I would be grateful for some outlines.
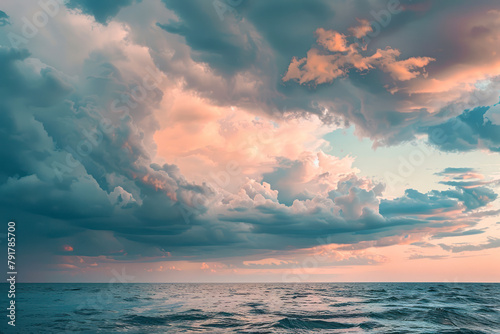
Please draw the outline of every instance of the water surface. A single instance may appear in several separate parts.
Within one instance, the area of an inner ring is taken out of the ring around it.
[[[317,283],[313,284],[18,284],[17,303],[18,307],[16,332],[23,333],[250,333],[500,333],[500,284],[434,283]],[[3,320],[0,328],[8,333],[12,332]]]

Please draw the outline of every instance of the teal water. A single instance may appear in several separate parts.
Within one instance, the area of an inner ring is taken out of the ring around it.
[[[436,283],[317,283],[313,284],[18,284],[16,298],[17,310],[16,329],[8,328],[5,315],[0,327],[1,333],[500,333],[500,284]]]

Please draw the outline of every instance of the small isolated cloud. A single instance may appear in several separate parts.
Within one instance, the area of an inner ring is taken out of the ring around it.
[[[68,245],[64,245],[63,247],[64,251],[68,252],[72,252],[74,250],[72,246]]]
[[[408,257],[409,260],[428,259],[435,260],[439,260],[444,259],[449,257],[446,255],[427,255],[417,254],[413,254]]]
[[[434,174],[436,175],[445,176],[453,176],[458,175],[458,177],[463,178],[463,175],[468,175],[469,173],[473,173],[477,174],[476,170],[474,168],[460,167],[462,168],[451,167],[447,167],[449,168],[446,168],[442,171]]]
[[[417,242],[414,242],[409,245],[425,248],[427,248],[438,247],[435,245],[427,242],[421,241]]]

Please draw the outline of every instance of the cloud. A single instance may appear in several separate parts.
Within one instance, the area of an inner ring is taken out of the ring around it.
[[[446,170],[447,183],[454,188],[447,190],[423,192],[411,189],[397,199],[383,198],[384,185],[361,175],[352,156],[336,157],[322,151],[326,143],[322,136],[341,125],[355,123],[357,133],[386,145],[412,139],[415,134],[447,121],[451,114],[434,115],[427,104],[408,100],[409,82],[423,78],[423,66],[431,68],[434,62],[407,53],[403,44],[393,48],[379,47],[362,51],[337,31],[348,31],[358,36],[368,31],[364,20],[357,29],[348,29],[353,23],[337,15],[335,5],[327,1],[313,1],[309,4],[281,2],[242,3],[240,15],[221,21],[211,2],[185,3],[165,1],[166,7],[156,2],[126,2],[111,3],[80,2],[82,13],[93,15],[100,25],[78,11],[62,12],[27,46],[31,49],[0,47],[0,77],[9,79],[0,81],[0,123],[0,160],[9,162],[0,166],[0,215],[3,220],[15,218],[25,241],[19,251],[25,267],[76,269],[95,263],[186,260],[204,262],[210,270],[218,270],[208,260],[239,256],[270,258],[268,251],[290,251],[317,246],[320,238],[356,250],[393,244],[418,242],[413,233],[432,235],[475,225],[483,216],[472,210],[489,207],[497,196],[487,183],[471,184],[474,170]],[[330,86],[306,87],[281,80],[293,55],[308,51],[314,43],[314,31],[318,31],[319,43],[341,55],[314,49],[292,75],[328,81],[335,72],[344,77]],[[360,254],[344,257],[338,249],[331,260],[339,265],[376,264],[385,259]],[[486,115],[494,120],[494,110],[469,123],[484,127]],[[86,258],[89,263],[61,262],[62,258]],[[305,64],[316,57],[312,73],[303,73]],[[70,43],[64,54],[54,53],[59,43]],[[277,26],[276,13],[282,11],[288,22]],[[316,22],[334,18],[342,28]],[[386,86],[397,82],[399,91],[389,92]],[[0,43],[7,44],[6,32],[1,30]],[[291,17],[303,15],[300,26]],[[11,20],[15,29],[22,14]],[[326,72],[316,73],[323,64],[328,65]],[[494,133],[488,133],[490,142],[494,142]]]
[[[347,52],[349,49],[347,43],[346,36],[336,31],[326,30],[320,27],[316,32],[318,37],[317,41],[319,45],[320,45],[325,49],[331,52]]]
[[[166,0],[164,2],[167,7],[175,12],[178,16],[178,20],[171,20],[167,23],[158,22],[158,26],[171,34],[176,34],[184,37],[188,45],[195,51],[197,55],[193,60],[207,62],[218,72],[231,75],[238,71],[243,71],[251,68],[258,58],[258,44],[256,37],[245,24],[229,26],[226,20],[232,22],[237,19],[228,14],[225,20],[220,20],[217,11],[212,3],[201,1],[190,3]],[[203,29],[204,33],[200,35],[199,30]]]
[[[412,245],[425,248],[437,247],[436,245],[426,242],[418,241],[420,242],[414,242],[410,244]]]
[[[279,257],[268,258],[264,258],[257,260],[244,261],[240,264],[236,262],[235,265],[241,268],[264,269],[289,269],[284,274],[291,274],[296,270],[306,269],[304,266],[305,263],[312,264],[314,268],[306,268],[309,269],[328,268],[346,266],[367,266],[377,265],[390,261],[386,256],[371,253],[364,250],[352,250],[348,251],[335,249],[329,245],[324,245],[306,249],[296,250],[285,252],[278,252]]]
[[[445,255],[429,255],[415,254],[411,254],[408,259],[411,260],[425,259],[438,260],[445,259],[449,257]]]
[[[279,1],[268,4],[246,3],[236,7],[221,20],[208,3],[182,4],[166,1],[165,5],[179,17],[170,22],[160,21],[160,25],[173,34],[184,37],[189,48],[183,51],[184,58],[176,57],[186,63],[192,60],[203,65],[203,71],[194,71],[187,67],[165,65],[164,70],[184,78],[188,87],[196,88],[202,96],[209,96],[213,104],[242,106],[250,100],[264,112],[275,115],[293,109],[303,115],[310,113],[318,115],[325,123],[356,125],[356,135],[373,139],[374,146],[393,145],[412,140],[423,132],[433,139],[441,130],[431,131],[453,119],[466,110],[498,103],[499,72],[498,61],[494,55],[500,51],[494,42],[500,30],[493,2],[489,1],[475,7],[465,2],[456,7],[445,3],[435,6],[403,6],[400,13],[391,17],[390,24],[382,29],[365,50],[356,44],[356,39],[372,30],[369,13],[363,6],[342,6],[324,1],[313,1],[306,4],[290,4]],[[457,130],[437,146],[444,150],[455,150],[455,138],[469,137],[465,127],[463,135]],[[236,78],[246,77],[249,89],[242,94],[232,91]],[[218,75],[210,84],[202,84],[202,72],[204,77],[214,73]],[[480,143],[464,143],[467,151],[485,147]],[[431,38],[425,41],[418,38],[416,31],[425,31]],[[387,3],[375,1],[372,8],[383,8]],[[235,50],[233,59],[225,59],[228,49]],[[204,35],[196,34],[201,29],[208,32]],[[294,18],[302,14],[300,24]],[[286,84],[276,83],[283,78]],[[428,11],[433,15],[421,16]]]
[[[362,241],[354,244],[348,245],[341,245],[335,248],[338,250],[362,250],[374,247],[385,247],[397,245],[406,245],[411,244],[413,245],[415,240],[421,240],[429,231],[422,232],[422,230],[417,228],[410,233],[391,236],[382,237],[376,240]]]
[[[364,19],[357,19],[357,21],[361,24],[358,26],[356,26],[348,28],[348,29],[355,38],[362,38],[368,34],[368,33],[373,32],[373,28],[368,20]]]
[[[11,24],[9,20],[9,16],[4,12],[0,10],[0,27],[3,26],[10,24]]]
[[[472,168],[457,168],[449,167],[444,170],[435,174],[435,175],[444,176],[445,176],[448,181],[448,179],[461,181],[474,179],[478,180],[482,180],[486,177],[474,169]]]
[[[328,155],[320,151],[319,153],[308,152],[304,152],[299,156],[297,160],[293,161],[284,157],[279,159],[279,166],[272,172],[263,175],[263,180],[272,184],[278,191],[278,197],[281,202],[288,205],[292,204],[295,199],[311,199],[318,194],[327,195],[328,192],[335,190],[339,181],[350,175],[357,173],[359,170],[351,166],[355,159],[348,156],[342,159]],[[370,187],[369,181],[366,181],[366,187]]]
[[[475,169],[473,168],[459,168],[449,167],[447,168],[446,168],[442,171],[438,173],[435,174],[438,175],[449,175],[458,174],[460,175],[465,174],[471,172],[475,172]]]
[[[471,229],[469,230],[457,230],[453,232],[443,232],[435,234],[430,238],[433,239],[437,239],[449,237],[455,237],[473,235],[481,234],[485,232],[485,230],[475,229]]]
[[[457,211],[467,210],[468,211],[483,207],[494,201],[498,197],[496,193],[489,188],[482,186],[478,186],[470,187],[468,182],[464,184],[456,183],[441,182],[441,183],[455,186],[455,189],[451,189],[443,191],[431,191],[426,194],[421,193],[413,189],[407,189],[404,196],[393,200],[383,200],[380,205],[380,213],[384,215],[404,214],[421,215],[426,215],[439,213],[445,215],[451,215]]]
[[[500,152],[500,125],[494,123],[495,118],[500,112],[498,105],[488,107],[480,107],[470,110],[465,111],[460,115],[441,124],[422,129],[424,133],[429,133],[429,142],[444,151],[457,152],[469,151],[479,149],[484,149],[496,152]]]
[[[131,5],[135,0],[71,0],[65,5],[69,8],[74,9],[79,9],[85,14],[92,15],[96,21],[102,24],[107,24],[108,21],[113,17],[124,7]]]
[[[291,150],[292,137],[285,134],[295,127],[294,120],[275,124],[241,116],[221,123],[216,111],[215,123],[226,125],[215,129],[227,129],[227,139],[213,147],[223,147],[227,141],[240,142],[239,131],[268,128],[279,143],[288,143],[287,151],[262,142],[262,150],[272,157],[258,158],[247,166],[267,162],[271,172],[242,177],[238,188],[230,191],[219,185],[189,181],[177,166],[167,163],[159,164],[152,161],[154,149],[150,134],[158,129],[154,121],[162,95],[151,93],[151,99],[129,101],[136,103],[129,105],[120,96],[129,96],[139,82],[133,74],[123,81],[131,64],[117,62],[114,52],[96,52],[86,61],[87,76],[77,83],[69,82],[63,74],[46,66],[33,67],[27,53],[10,49],[2,53],[4,67],[20,82],[38,82],[33,87],[29,86],[5,96],[2,103],[5,128],[3,141],[11,143],[10,149],[2,151],[2,158],[12,161],[14,166],[6,165],[1,169],[2,183],[3,212],[24,212],[19,217],[41,217],[41,225],[26,234],[39,240],[31,247],[41,247],[43,239],[38,234],[39,229],[50,224],[66,226],[57,233],[48,232],[47,237],[57,241],[46,251],[60,254],[62,245],[71,245],[74,256],[101,256],[119,261],[146,258],[159,261],[169,254],[172,260],[187,256],[196,261],[224,256],[229,250],[233,256],[255,254],[272,249],[307,248],[318,244],[318,238],[328,236],[331,243],[355,243],[402,235],[417,228],[451,226],[464,223],[459,219],[450,217],[448,213],[460,214],[473,207],[482,207],[491,202],[495,194],[482,188],[452,190],[425,194],[409,190],[402,199],[382,200],[383,186],[365,178],[357,177],[352,157],[338,158],[319,151],[321,140],[312,145],[313,151],[301,151],[300,144]],[[104,117],[112,123],[112,132],[105,132],[99,126]],[[119,107],[128,107],[124,114],[109,107],[117,98]],[[52,163],[57,162],[70,170],[61,169],[59,179]],[[21,140],[15,136],[19,131],[37,140]],[[81,143],[91,142],[91,153],[83,153]],[[174,112],[171,116],[180,125],[187,121]],[[212,161],[227,161],[224,156],[211,155]],[[373,263],[369,261],[353,260],[345,263]],[[49,98],[44,90],[51,90]],[[287,130],[281,134],[280,126]]]
[[[295,265],[298,263],[295,261],[290,262],[274,258],[266,258],[261,260],[253,261],[243,261],[243,265],[245,266],[252,267],[275,268],[285,266]]]
[[[467,251],[479,251],[487,249],[497,248],[500,247],[500,239],[491,237],[489,237],[487,242],[482,244],[475,245],[471,244],[452,244],[454,245],[439,244],[440,247],[445,250],[453,253],[457,253]]]
[[[403,60],[397,60],[401,53],[399,50],[390,48],[383,49],[377,49],[375,53],[371,55],[363,55],[359,45],[356,43],[348,44],[346,36],[336,31],[319,28],[316,32],[318,44],[323,47],[326,52],[313,48],[307,52],[307,57],[300,59],[293,58],[282,81],[296,80],[301,84],[311,82],[318,84],[322,84],[331,82],[338,77],[347,76],[352,69],[360,71],[367,71],[377,68],[386,73],[390,74],[391,78],[397,81],[406,81],[414,78],[421,74],[420,69],[425,69],[425,66],[436,59],[428,57],[413,57]]]
[[[180,204],[191,205],[194,194],[209,194],[210,190],[202,185],[193,185],[186,181],[174,166],[152,164],[149,160],[150,147],[145,132],[149,125],[142,121],[152,116],[151,109],[155,103],[154,97],[139,104],[126,115],[114,113],[108,108],[112,101],[121,94],[133,91],[134,82],[130,88],[118,83],[121,72],[108,64],[87,62],[88,77],[77,84],[69,83],[64,75],[45,65],[38,67],[38,62],[28,59],[28,53],[18,50],[2,48],[0,54],[2,61],[2,72],[12,77],[11,85],[2,90],[1,114],[3,129],[9,129],[1,132],[2,139],[9,143],[9,147],[0,151],[1,159],[9,159],[13,163],[0,169],[2,204],[2,215],[13,214],[17,216],[31,214],[45,217],[41,227],[53,221],[63,225],[65,220],[75,227],[93,230],[112,230],[123,235],[132,234],[140,229],[158,234],[175,234],[188,228],[181,211],[173,207]],[[80,243],[81,229],[76,229],[74,236],[65,235],[60,242],[73,245],[76,253],[81,255],[114,254],[104,244],[112,244],[107,240],[97,238],[95,243]],[[117,244],[130,244],[129,255],[138,252],[145,254],[152,253],[151,248],[141,250],[121,237],[109,236]],[[103,118],[112,123],[111,132],[105,131],[100,127]],[[92,89],[97,89],[101,94],[92,95]],[[203,212],[204,207],[198,207],[195,212]],[[157,227],[160,221],[170,223]],[[17,137],[16,133],[23,133],[25,137]],[[57,231],[50,237],[58,237]]]
[[[367,242],[367,246],[360,246],[362,248],[396,244],[403,242],[410,243],[420,240],[404,237],[404,232],[429,227],[435,229],[439,228],[473,224],[473,218],[468,215],[469,210],[486,206],[496,198],[496,194],[480,189],[485,192],[470,192],[460,189],[444,191],[431,191],[425,194],[412,190],[407,190],[405,196],[391,200],[380,199],[377,186],[354,177],[338,181],[336,189],[329,192],[327,196],[316,195],[310,199],[295,199],[290,206],[283,205],[275,198],[266,198],[257,194],[252,201],[242,202],[243,198],[231,197],[227,205],[234,208],[247,207],[243,210],[218,211],[219,220],[247,223],[253,233],[275,235],[275,243],[278,244],[280,239],[301,238],[305,246],[309,242],[305,236],[312,238],[327,235],[330,243],[350,243]],[[401,236],[392,241],[383,237]],[[380,240],[380,245],[372,244],[370,240]],[[425,234],[432,234],[430,229]],[[345,246],[347,250],[351,246]]]

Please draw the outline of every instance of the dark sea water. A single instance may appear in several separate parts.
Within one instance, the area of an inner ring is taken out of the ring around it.
[[[432,283],[318,283],[314,284],[18,284],[16,330],[7,327],[5,314],[0,325],[1,332],[12,333],[242,333],[500,333],[500,284]]]

